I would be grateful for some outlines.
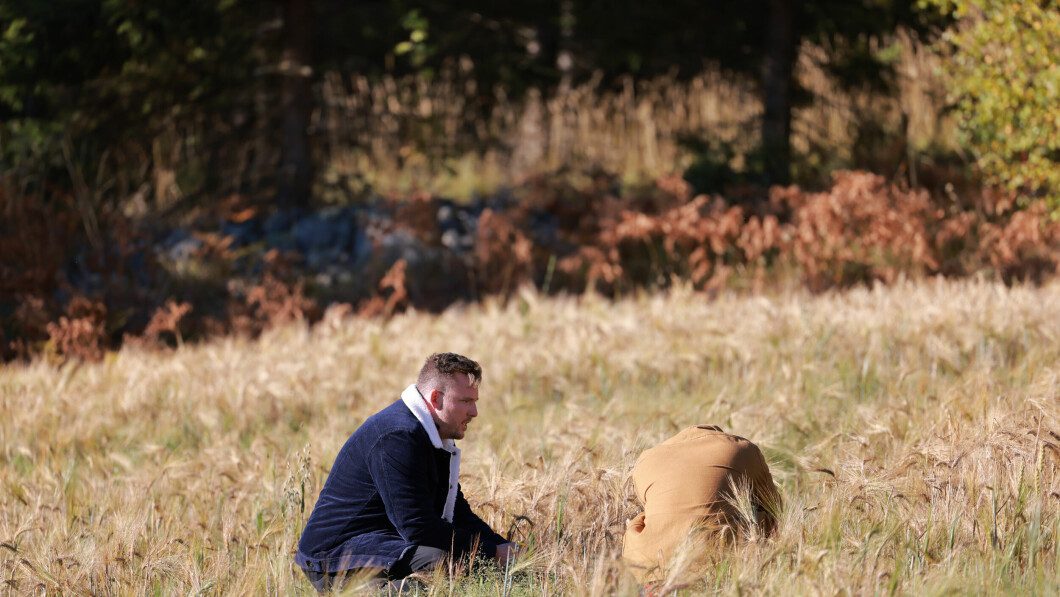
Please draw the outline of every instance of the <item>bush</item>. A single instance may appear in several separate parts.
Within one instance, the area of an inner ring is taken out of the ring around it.
[[[1060,215],[1060,95],[1060,0],[922,0],[955,18],[957,23],[943,36],[944,50],[952,58],[946,61],[946,73],[966,143],[975,151],[978,164],[988,179],[1024,196],[1046,197],[1054,213]]]
[[[0,194],[0,296],[0,361],[44,354],[50,358],[97,360],[126,340],[154,349],[221,334],[256,335],[269,327],[293,321],[316,323],[331,302],[349,303],[330,310],[331,319],[345,313],[387,317],[408,309],[439,311],[455,302],[490,297],[509,298],[524,285],[534,285],[546,292],[599,292],[609,297],[666,287],[679,280],[710,295],[725,290],[761,290],[773,285],[801,284],[814,291],[937,275],[956,277],[985,273],[1010,283],[1046,281],[1060,273],[1060,219],[1052,219],[1043,199],[1030,200],[1017,210],[1014,194],[993,189],[960,197],[909,189],[866,171],[837,171],[830,187],[817,193],[794,186],[769,188],[767,199],[696,195],[690,183],[675,174],[648,184],[623,188],[614,177],[598,171],[579,180],[558,176],[536,178],[512,192],[515,200],[495,198],[478,208],[464,206],[461,217],[469,220],[459,242],[443,242],[442,226],[452,224],[454,206],[431,196],[366,208],[361,220],[374,247],[360,261],[336,258],[327,271],[353,274],[358,280],[344,288],[313,287],[314,271],[296,250],[237,247],[223,232],[195,231],[198,248],[188,256],[187,271],[200,273],[182,278],[178,268],[153,267],[155,248],[115,215],[103,219],[101,248],[89,251],[85,233],[64,203]]]

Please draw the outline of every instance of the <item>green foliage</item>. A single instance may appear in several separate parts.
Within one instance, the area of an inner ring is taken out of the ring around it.
[[[395,55],[408,55],[411,64],[417,68],[423,66],[434,50],[427,42],[429,31],[429,22],[418,9],[412,9],[402,20],[402,26],[408,33],[408,38],[398,43],[394,49]]]
[[[261,18],[250,3],[225,0],[191,3],[168,0],[135,4],[120,0],[60,0],[41,2],[9,0],[0,5],[0,161],[51,185],[73,169],[115,177],[122,163],[135,170],[140,166],[128,157],[149,154],[152,142],[165,130],[187,138],[208,127],[214,138],[230,133],[233,110],[246,108],[254,91],[255,69],[263,57],[254,53],[255,25]]]
[[[988,179],[1026,197],[1043,196],[1048,198],[1056,214],[1060,214],[1060,59],[1060,0],[1025,1],[1019,0],[924,0],[925,5],[934,6],[957,19],[957,24],[942,38],[953,55],[946,71],[966,142],[975,152],[978,164]]]

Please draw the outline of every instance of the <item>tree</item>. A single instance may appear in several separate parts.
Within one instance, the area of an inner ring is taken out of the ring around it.
[[[311,193],[312,175],[312,165],[309,142],[309,122],[313,104],[312,89],[313,64],[311,47],[313,34],[312,4],[310,0],[284,0],[283,11],[283,51],[279,70],[282,77],[281,101],[282,123],[281,154],[277,181],[278,201],[282,206],[297,207],[308,205]]]
[[[901,28],[919,37],[928,38],[938,29],[941,20],[917,10],[917,4],[912,0],[768,0],[765,16],[764,37],[760,40],[762,73],[761,89],[764,112],[761,131],[765,181],[771,184],[784,184],[790,180],[792,159],[790,140],[792,111],[802,94],[795,79],[794,67],[800,45],[805,41],[828,48],[828,62],[821,65],[839,87],[846,89],[869,88],[878,93],[888,93],[893,83],[891,66],[880,53],[874,52],[871,40],[885,41]]]
[[[926,4],[932,5],[956,19],[956,25],[948,30],[943,38],[944,49],[949,55],[946,70],[964,138],[974,152],[979,166],[988,179],[1024,196],[1043,196],[1048,198],[1056,213],[1060,215],[1060,61],[1060,0],[927,0]]]
[[[806,41],[829,49],[829,63],[821,65],[843,89],[870,87],[884,94],[888,91],[890,65],[872,49],[902,27],[918,35],[931,34],[938,20],[926,19],[913,0],[746,0],[742,2],[698,2],[687,0],[650,4],[633,0],[583,0],[576,3],[577,23],[577,53],[586,64],[612,78],[627,74],[645,78],[665,73],[675,73],[680,77],[698,75],[705,62],[736,76],[758,79],[764,117],[759,124],[761,157],[753,161],[755,169],[744,173],[749,179],[782,184],[791,179],[793,157],[790,143],[792,112],[802,102],[813,101],[798,86],[794,71],[800,45]],[[715,156],[706,156],[706,162],[714,162]],[[713,147],[708,138],[702,147]]]
[[[131,3],[120,0],[56,0],[49,2],[6,0],[0,3],[0,154],[6,175],[14,172],[24,181],[39,187],[60,188],[74,176],[103,182],[98,199],[129,196],[145,182],[145,173],[163,165],[157,140],[168,134],[180,144],[206,148],[230,142],[240,114],[250,113],[259,57],[255,50],[258,13],[250,4],[223,0],[189,3],[173,0]]]
[[[761,85],[764,111],[761,128],[762,146],[765,158],[765,177],[768,184],[786,184],[790,181],[791,169],[791,148],[790,144],[795,61],[797,56],[799,41],[799,33],[796,20],[802,4],[801,0],[769,0]]]

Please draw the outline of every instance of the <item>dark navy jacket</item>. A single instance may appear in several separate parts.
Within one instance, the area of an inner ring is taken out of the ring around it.
[[[496,546],[506,542],[474,513],[458,488],[452,525],[441,517],[449,487],[449,452],[434,448],[426,431],[401,399],[369,418],[351,436],[339,452],[301,537],[295,561],[303,569],[318,572],[332,572],[365,567],[389,569],[412,547],[428,546],[450,551],[459,557],[467,553],[477,541],[481,555],[493,557]]]

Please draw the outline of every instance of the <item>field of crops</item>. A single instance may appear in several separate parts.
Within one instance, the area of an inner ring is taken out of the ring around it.
[[[712,423],[761,445],[786,501],[778,534],[771,540],[740,543],[699,563],[675,562],[663,592],[809,594],[941,593],[1057,594],[1060,579],[1060,285],[1009,288],[992,282],[923,282],[816,295],[800,292],[713,298],[683,288],[611,302],[592,296],[550,299],[530,292],[434,315],[406,313],[387,320],[329,317],[311,329],[296,324],[271,330],[255,341],[232,338],[160,352],[127,347],[94,365],[6,365],[0,377],[0,594],[310,594],[313,590],[291,561],[299,534],[338,448],[365,417],[397,398],[430,352],[450,350],[478,359],[485,371],[478,416],[463,443],[463,491],[486,520],[531,548],[513,570],[441,570],[421,589],[431,594],[636,594],[639,588],[618,559],[626,520],[638,511],[627,474],[639,452],[691,424]]]

